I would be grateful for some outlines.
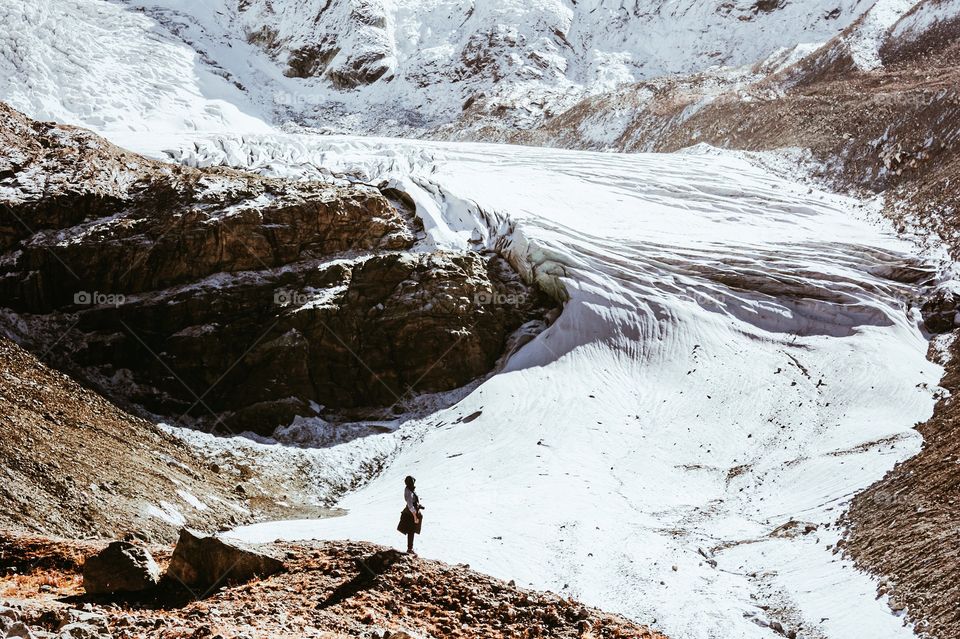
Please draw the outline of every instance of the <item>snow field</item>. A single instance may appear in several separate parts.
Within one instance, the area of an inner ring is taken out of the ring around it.
[[[573,596],[656,626],[674,638],[772,637],[771,621],[821,637],[912,635],[874,594],[875,584],[830,550],[845,503],[899,460],[917,452],[921,442],[912,425],[929,416],[940,368],[925,360],[927,342],[901,301],[911,289],[888,277],[899,268],[921,268],[911,246],[896,239],[863,203],[784,181],[732,155],[611,155],[484,145],[460,145],[376,139],[263,136],[204,138],[180,139],[173,154],[189,163],[240,163],[277,174],[313,175],[317,166],[360,179],[408,184],[429,224],[431,246],[496,246],[528,275],[566,299],[561,317],[461,402],[352,447],[397,442],[386,471],[339,503],[349,514],[321,521],[276,522],[239,529],[230,534],[251,541],[306,538],[358,538],[395,545],[403,475],[414,474],[427,510],[421,553]],[[161,143],[143,138],[139,149],[162,156]]]

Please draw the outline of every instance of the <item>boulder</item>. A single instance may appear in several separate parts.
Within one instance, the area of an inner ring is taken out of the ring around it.
[[[926,329],[930,332],[935,334],[951,332],[957,325],[960,314],[960,298],[950,290],[945,288],[935,290],[924,301],[920,308]]]
[[[79,622],[70,624],[61,628],[56,639],[112,639],[112,635],[107,629],[86,623]]]
[[[88,610],[72,609],[67,609],[61,611],[54,623],[55,635],[43,635],[47,636],[54,636],[58,639],[112,639],[112,634],[109,629],[109,623],[106,617],[102,614]]]
[[[3,623],[5,620],[12,623],[20,620],[20,615],[19,611],[13,608],[4,605],[0,605],[0,623]]]
[[[284,564],[278,559],[248,546],[233,542],[227,542],[214,536],[206,536],[186,529],[182,529],[165,576],[188,587],[211,588],[225,584],[245,582],[257,577],[265,577],[284,570]]]
[[[151,588],[159,582],[160,569],[147,549],[125,541],[114,541],[98,554],[87,559],[83,566],[83,586],[88,594],[110,594],[124,592],[137,592]]]
[[[15,621],[8,626],[5,630],[5,637],[8,639],[33,639],[35,636],[28,626],[26,626],[23,622]]]
[[[91,610],[71,609],[60,610],[54,623],[57,632],[61,633],[65,630],[81,633],[87,628],[92,628],[101,634],[105,634],[109,635],[109,623],[106,616],[100,613]],[[88,603],[85,607],[89,607]]]

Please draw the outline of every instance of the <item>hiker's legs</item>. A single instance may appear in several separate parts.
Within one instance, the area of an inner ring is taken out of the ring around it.
[[[407,539],[408,543],[407,545],[407,549],[408,553],[413,551],[414,539],[414,532],[410,532],[408,533],[407,534]]]

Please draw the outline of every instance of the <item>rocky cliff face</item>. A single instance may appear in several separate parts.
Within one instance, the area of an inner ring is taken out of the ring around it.
[[[115,399],[130,401],[157,415],[197,420],[210,428],[268,433],[299,415],[314,415],[323,410],[401,407],[417,393],[451,390],[492,370],[513,331],[537,317],[542,300],[498,255],[473,252],[419,252],[422,225],[401,194],[371,187],[270,179],[228,170],[197,170],[153,162],[123,151],[82,130],[32,121],[5,106],[0,113],[0,137],[5,149],[0,166],[0,300],[10,310],[9,329]]]

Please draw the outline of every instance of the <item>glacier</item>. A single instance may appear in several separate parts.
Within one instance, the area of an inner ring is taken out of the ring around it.
[[[348,538],[400,545],[395,529],[404,475],[415,474],[427,512],[420,552],[537,588],[552,589],[656,627],[676,639],[773,638],[775,623],[804,637],[911,637],[914,632],[876,593],[876,582],[837,551],[847,501],[923,445],[913,425],[930,417],[943,369],[925,358],[930,344],[916,308],[917,284],[938,277],[930,255],[895,235],[876,202],[831,193],[785,173],[768,171],[747,155],[700,148],[671,155],[590,153],[508,146],[279,132],[287,119],[344,131],[415,132],[456,121],[465,99],[482,93],[535,118],[581,97],[645,78],[749,64],[796,46],[809,51],[876,6],[850,44],[865,69],[875,64],[877,37],[909,8],[899,0],[789,3],[787,13],[755,13],[753,1],[718,3],[640,1],[619,20],[623,3],[604,0],[468,3],[402,0],[362,3],[383,18],[382,30],[350,49],[382,44],[388,72],[371,85],[343,89],[323,77],[291,78],[283,70],[292,49],[346,29],[344,2],[321,22],[297,19],[299,3],[252,0],[244,13],[225,0],[0,0],[8,36],[0,41],[0,92],[11,105],[34,117],[88,126],[120,145],[161,159],[198,166],[230,166],[276,176],[389,184],[412,195],[429,237],[418,250],[477,247],[498,251],[564,306],[550,327],[505,357],[497,371],[434,411],[317,450],[214,437],[170,426],[168,431],[199,447],[262,456],[280,473],[309,466],[322,496],[327,483],[351,484],[376,461],[385,461],[384,471],[338,501],[344,516],[320,520],[267,522],[234,530],[227,534],[242,540]],[[496,35],[498,79],[460,75],[456,62],[472,39]],[[277,47],[263,49],[249,35],[266,24],[276,31]],[[900,30],[943,17],[927,5]]]
[[[506,359],[501,368],[454,405],[342,446],[343,456],[387,455],[384,472],[341,500],[342,518],[261,523],[227,533],[242,540],[346,538],[401,544],[395,529],[404,475],[415,475],[426,510],[421,553],[601,605],[682,639],[771,636],[772,623],[819,637],[909,637],[913,631],[875,595],[876,583],[835,550],[843,532],[839,521],[848,500],[922,445],[912,425],[929,417],[942,369],[925,358],[929,344],[910,301],[933,268],[913,245],[897,238],[872,204],[776,176],[743,156],[703,149],[672,155],[590,153],[519,147],[309,135],[129,136],[122,142],[144,153],[196,165],[232,165],[272,174],[316,178],[329,172],[343,179],[396,184],[411,193],[431,235],[422,250],[480,245],[500,251],[524,274],[563,301],[563,311],[551,326]],[[339,446],[321,454],[335,468]]]

